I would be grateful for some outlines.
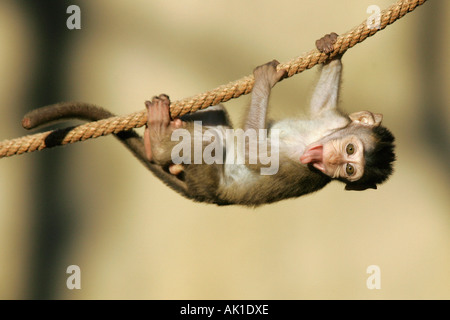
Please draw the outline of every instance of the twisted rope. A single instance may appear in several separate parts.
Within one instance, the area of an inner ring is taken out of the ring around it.
[[[0,142],[0,158],[48,148],[59,145],[63,145],[85,140],[144,126],[147,121],[147,114],[145,109],[125,116],[118,116],[64,129],[49,131]],[[278,66],[278,70],[286,68],[290,77],[325,61],[337,55],[342,53],[391,24],[424,3],[427,0],[400,0],[381,12],[379,29],[369,29],[365,20],[359,25],[346,33],[339,36],[334,46],[334,51],[329,54],[324,54],[315,49]],[[173,102],[170,108],[171,117],[173,118],[218,104],[251,92],[254,82],[253,74],[240,79],[218,87],[210,91],[188,98]]]

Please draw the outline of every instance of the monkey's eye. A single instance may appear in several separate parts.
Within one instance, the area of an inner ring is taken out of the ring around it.
[[[347,145],[346,150],[346,151],[348,155],[352,155],[355,151],[354,145],[350,143],[350,144]]]
[[[352,176],[354,174],[355,170],[353,165],[349,164],[347,164],[346,167],[346,172],[348,176]]]

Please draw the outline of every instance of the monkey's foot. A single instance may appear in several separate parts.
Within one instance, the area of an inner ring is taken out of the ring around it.
[[[144,144],[146,155],[148,160],[152,161],[154,160],[155,148],[159,148],[161,146],[161,142],[165,135],[169,134],[168,129],[170,122],[170,115],[169,111],[170,105],[170,100],[168,96],[162,93],[161,95],[153,97],[151,101],[146,101],[145,103],[147,110],[147,125],[144,134]]]
[[[333,32],[324,36],[316,41],[316,46],[318,50],[322,53],[328,54],[334,50],[334,45],[336,42],[338,36],[337,34]]]
[[[146,101],[145,104],[147,108],[148,115],[147,126],[151,126],[156,125],[165,128],[170,126],[172,128],[179,128],[183,126],[183,121],[178,118],[171,121],[170,114],[170,98],[165,94],[161,94],[161,95],[153,97],[151,101]]]
[[[164,151],[164,144],[163,140],[168,138],[171,134],[173,130],[182,127],[184,123],[181,119],[177,119],[171,120],[170,115],[170,100],[168,96],[163,94],[152,98],[152,101],[146,101],[145,104],[147,108],[147,125],[144,134],[144,145],[146,156],[149,161],[154,161],[155,155],[158,159],[158,154]],[[175,165],[170,165],[169,170],[172,174],[177,175],[183,171],[183,167],[180,165],[173,167]]]
[[[146,101],[145,103],[147,110],[147,125],[153,133],[157,133],[156,132],[164,134],[166,130],[170,123],[170,115],[169,111],[170,105],[170,100],[168,96],[164,94],[160,94],[162,95],[152,97],[152,101]]]
[[[262,81],[267,82],[267,83],[270,87],[271,88],[278,82],[283,79],[287,75],[287,71],[284,69],[277,71],[277,67],[279,63],[277,60],[272,60],[272,61],[265,64],[257,67],[253,72],[255,79],[255,81]]]

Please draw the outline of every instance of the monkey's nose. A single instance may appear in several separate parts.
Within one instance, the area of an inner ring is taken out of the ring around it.
[[[325,162],[330,165],[337,166],[342,165],[345,163],[345,159],[342,156],[338,151],[335,151],[330,153],[327,159],[327,157],[324,157],[324,162]]]

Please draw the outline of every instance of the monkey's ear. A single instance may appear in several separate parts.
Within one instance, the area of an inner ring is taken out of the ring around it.
[[[367,189],[377,189],[377,188],[376,184],[369,184],[371,185],[363,184],[346,184],[345,189],[345,190],[350,191],[363,191]]]
[[[377,127],[380,125],[383,118],[383,114],[374,113],[367,111],[359,111],[361,112],[356,112],[349,115],[349,117],[352,121],[362,125],[368,126]]]

